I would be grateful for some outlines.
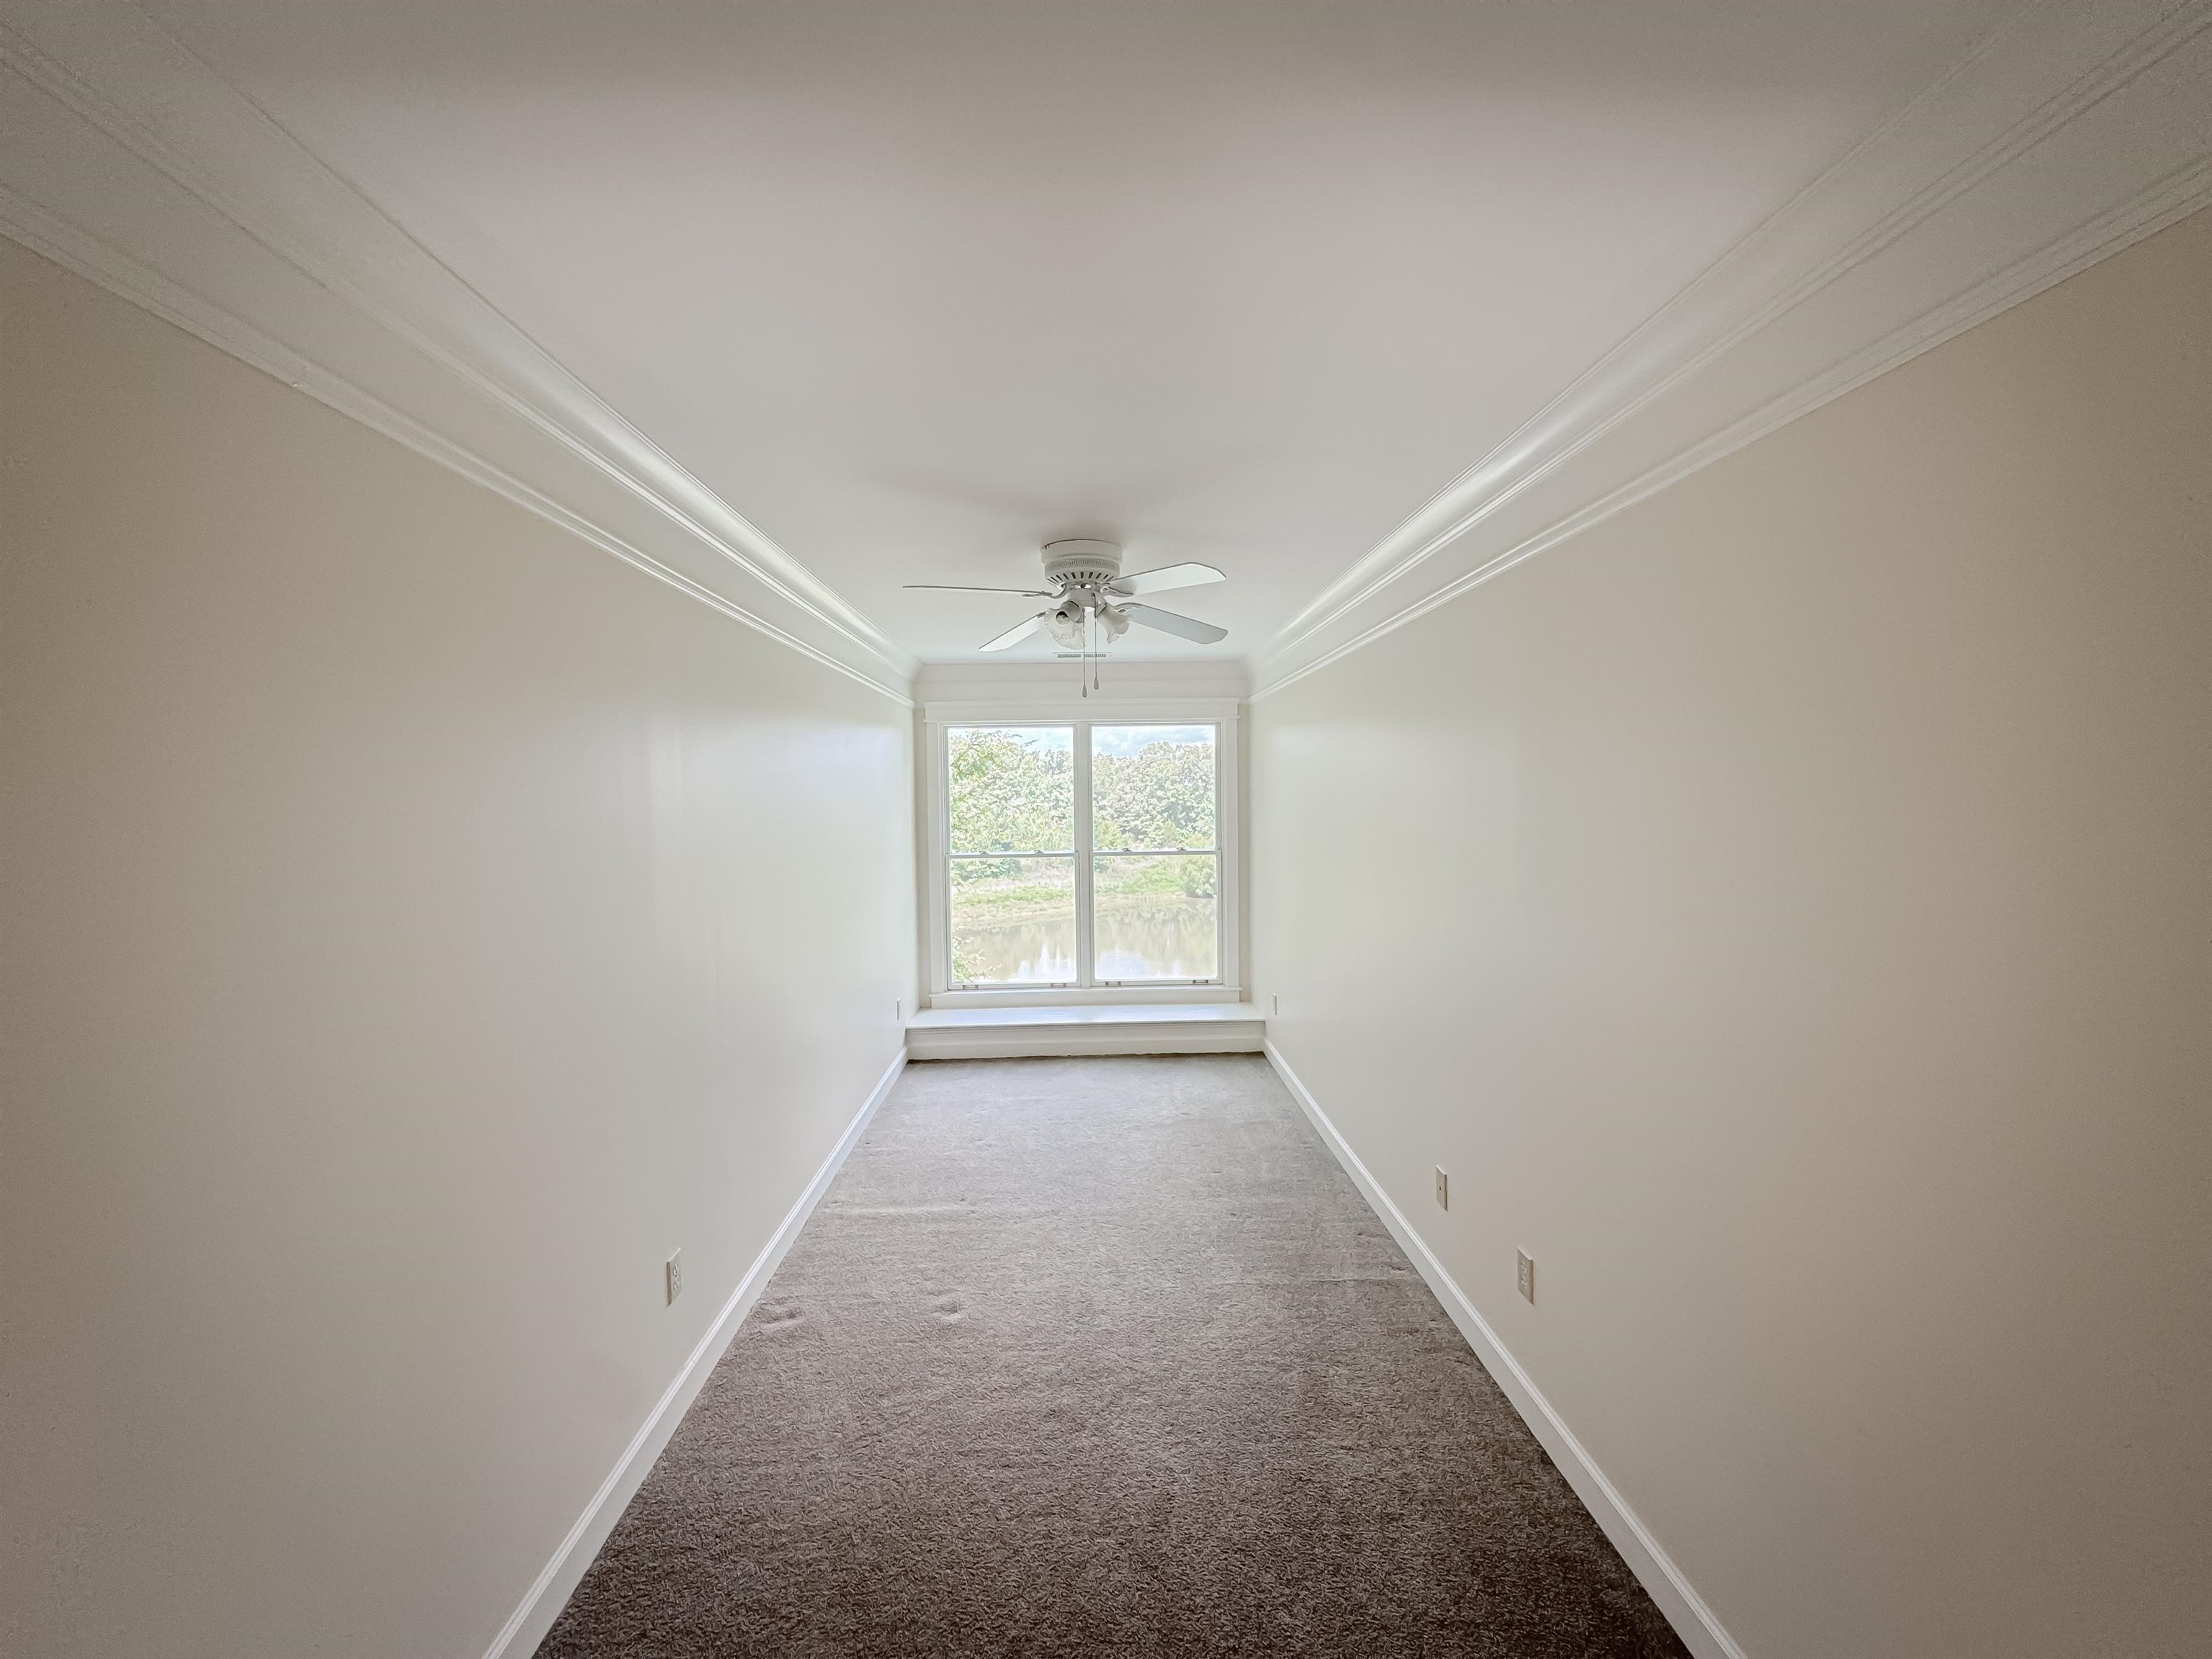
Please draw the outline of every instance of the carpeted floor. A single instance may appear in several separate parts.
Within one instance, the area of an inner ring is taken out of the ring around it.
[[[1681,1646],[1260,1057],[953,1061],[908,1067],[546,1639],[540,1659],[852,1655],[1682,1656]]]

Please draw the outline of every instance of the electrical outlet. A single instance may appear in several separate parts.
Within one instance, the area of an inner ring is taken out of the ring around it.
[[[683,1285],[683,1267],[680,1249],[667,1259],[665,1265],[665,1301],[672,1305],[681,1294]]]
[[[1449,1210],[1449,1177],[1447,1173],[1440,1165],[1434,1170],[1434,1191],[1435,1201],[1440,1209]]]
[[[1533,1260],[1526,1252],[1516,1249],[1516,1284],[1519,1294],[1532,1305],[1535,1303],[1535,1285],[1534,1265]]]

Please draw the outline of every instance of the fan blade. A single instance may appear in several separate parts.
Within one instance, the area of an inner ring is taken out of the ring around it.
[[[1137,573],[1120,578],[1108,586],[1109,593],[1131,596],[1225,580],[1225,574],[1217,568],[1202,563],[1189,562]]]
[[[1048,592],[1039,590],[1021,590],[1010,588],[936,584],[907,584],[902,586],[908,590],[950,591],[975,592],[1019,594],[1029,597],[1053,597]]]
[[[1176,613],[1142,605],[1130,604],[1118,607],[1132,622],[1201,643],[1217,642],[1227,637],[1227,629]]]
[[[991,652],[1003,650],[1012,647],[1037,630],[1048,613],[1041,611],[979,647],[981,651]]]

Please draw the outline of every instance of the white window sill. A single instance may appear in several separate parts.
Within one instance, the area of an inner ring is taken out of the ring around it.
[[[1258,1021],[1261,1017],[1256,1005],[1239,1000],[1212,1003],[1074,1005],[949,1008],[937,1007],[917,1012],[908,1024],[909,1030],[983,1027],[1233,1023]]]
[[[1182,983],[1158,985],[1121,984],[1095,987],[1006,987],[939,991],[928,998],[932,1010],[966,1008],[1005,1008],[1034,1006],[1062,1008],[1101,1006],[1237,1004],[1244,999],[1241,987]]]
[[[917,1013],[907,1028],[908,1056],[915,1060],[1073,1055],[1249,1053],[1261,1050],[1266,1024],[1256,1006],[1249,1002],[1175,1003],[935,1008]]]

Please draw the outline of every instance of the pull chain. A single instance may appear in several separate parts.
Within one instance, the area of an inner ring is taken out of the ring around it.
[[[1084,610],[1080,647],[1078,653],[1080,695],[1087,699],[1093,690],[1100,689],[1098,660],[1103,653],[1103,641],[1099,636],[1103,629],[1103,619],[1095,609],[1086,606]]]

